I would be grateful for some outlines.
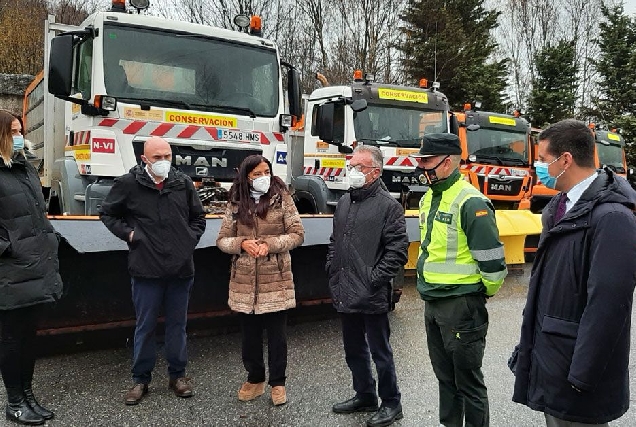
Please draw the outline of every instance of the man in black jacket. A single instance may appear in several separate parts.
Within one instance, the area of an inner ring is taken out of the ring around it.
[[[545,414],[547,427],[606,425],[627,411],[630,399],[628,374],[633,291],[636,283],[636,218],[633,211],[636,207],[636,193],[623,178],[608,170],[595,170],[594,140],[590,131],[583,123],[573,120],[564,120],[549,127],[539,135],[539,160],[536,164],[537,173],[543,184],[561,191],[546,207],[542,216],[543,228],[531,277],[523,319],[520,342],[510,362],[515,378],[513,400]]]
[[[153,137],[146,141],[142,158],[146,166],[135,166],[126,174],[116,179],[112,188],[101,207],[100,216],[107,228],[118,237],[127,242],[129,247],[128,266],[132,284],[132,294],[137,320],[134,341],[134,356],[132,371],[134,386],[126,393],[125,400],[126,405],[136,405],[147,392],[156,359],[155,328],[160,308],[163,304],[165,316],[165,350],[170,380],[169,386],[179,398],[193,396],[193,389],[184,374],[187,363],[186,332],[188,301],[194,278],[193,252],[205,229],[205,215],[201,202],[190,178],[171,167],[172,154],[169,144],[161,138]]]
[[[390,331],[388,315],[391,306],[392,280],[407,260],[408,241],[403,210],[400,204],[382,187],[380,178],[383,164],[382,152],[376,147],[360,146],[354,152],[350,161],[348,177],[352,189],[339,200],[334,216],[333,229],[328,250],[326,268],[329,279],[329,286],[334,306],[341,315],[346,361],[352,373],[355,396],[347,401],[335,404],[332,409],[336,413],[371,412],[378,411],[366,422],[369,427],[387,426],[402,418],[401,396],[398,388],[392,351],[389,341]],[[378,377],[378,393],[371,369],[370,352],[375,363]],[[382,400],[382,406],[378,409],[378,394]]]

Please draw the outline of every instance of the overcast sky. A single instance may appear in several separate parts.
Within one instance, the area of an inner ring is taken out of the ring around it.
[[[625,12],[629,15],[633,16],[636,12],[636,0],[625,0],[624,3]]]

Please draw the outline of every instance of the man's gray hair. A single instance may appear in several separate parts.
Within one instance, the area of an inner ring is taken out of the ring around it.
[[[373,167],[378,167],[382,173],[383,168],[383,156],[382,152],[379,147],[368,145],[359,145],[354,149],[353,153],[362,152],[366,152],[371,155],[372,163]]]

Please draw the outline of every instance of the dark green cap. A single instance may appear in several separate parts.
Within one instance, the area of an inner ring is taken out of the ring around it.
[[[423,136],[419,153],[410,154],[410,157],[429,157],[443,155],[461,155],[462,151],[459,139],[457,135],[450,133],[431,133]]]

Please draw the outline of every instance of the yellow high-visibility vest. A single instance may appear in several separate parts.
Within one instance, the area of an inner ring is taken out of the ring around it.
[[[472,197],[480,197],[489,202],[487,198],[472,185],[463,179],[460,179],[449,188],[443,192],[438,210],[433,221],[431,239],[427,247],[428,257],[422,261],[422,248],[420,248],[420,258],[418,262],[418,270],[423,275],[425,282],[433,284],[474,284],[482,281],[482,275],[467,243],[467,238],[462,228],[461,217],[461,209],[463,204]],[[428,227],[427,223],[433,196],[432,191],[428,191],[420,201],[420,216],[421,242],[425,240]]]

